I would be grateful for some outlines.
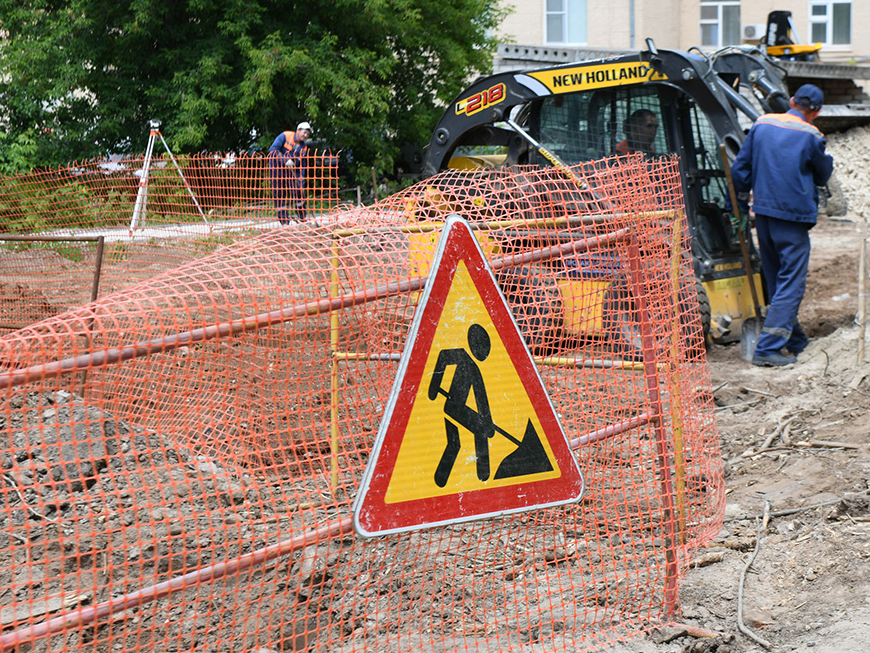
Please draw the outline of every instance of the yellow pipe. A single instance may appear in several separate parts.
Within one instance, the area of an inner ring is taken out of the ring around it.
[[[643,363],[617,360],[592,360],[569,357],[534,357],[534,361],[538,364],[549,366],[573,366],[597,368],[619,369],[633,371],[643,371],[644,367]]]
[[[532,226],[545,227],[569,226],[573,224],[592,222],[584,217],[583,222],[577,219],[567,218],[560,218],[553,220],[540,220],[536,221],[524,220],[505,220],[471,224],[472,230],[491,230],[512,227],[527,227]],[[443,223],[437,222],[428,222],[426,223],[415,223],[379,228],[363,228],[347,229],[334,232],[338,237],[382,232],[415,233],[429,233],[443,228]]]
[[[392,361],[399,362],[401,354],[372,354],[353,352],[334,352],[333,357],[338,361],[347,360],[352,361],[356,360],[377,361],[383,361],[387,362]]]
[[[330,384],[331,388],[330,401],[331,439],[331,486],[334,493],[338,486],[338,442],[339,438],[338,421],[338,378],[339,362],[337,356],[338,352],[340,323],[338,311],[331,311],[330,316],[330,347],[332,355],[330,375]],[[331,297],[337,297],[339,292],[339,239],[334,236],[332,249],[331,272]]]
[[[686,499],[684,443],[681,416],[680,377],[679,373],[680,319],[679,285],[682,237],[682,213],[674,221],[673,228],[670,265],[672,300],[674,309],[670,350],[671,366],[669,382],[670,405],[674,446],[674,455],[677,514],[680,543],[686,544],[686,522],[687,516]]]
[[[619,369],[633,371],[644,371],[644,363],[617,360],[587,359],[572,357],[533,357],[536,364],[548,366],[577,366],[591,368]],[[333,359],[337,361],[356,361],[361,360],[372,361],[370,360],[399,362],[401,354],[374,354],[334,351]]]
[[[492,230],[513,227],[539,227],[539,228],[582,225],[587,224],[599,224],[619,217],[625,220],[625,216],[603,215],[565,217],[553,219],[542,219],[530,220],[526,219],[468,223],[472,230]],[[377,233],[427,233],[443,228],[443,222],[425,222],[370,228],[364,228],[344,229],[333,232],[333,236],[342,237],[364,234]],[[642,213],[643,218],[657,217],[661,219],[679,219],[678,212],[671,210],[658,210]]]

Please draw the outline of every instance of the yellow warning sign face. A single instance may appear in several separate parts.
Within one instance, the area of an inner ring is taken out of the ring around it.
[[[530,354],[467,223],[452,217],[446,225],[410,332],[394,387],[354,507],[354,525],[359,534],[368,536],[461,521],[576,501],[583,493],[583,479]]]
[[[560,474],[548,441],[541,441],[537,467],[532,460],[527,474],[511,475],[501,464],[518,449],[530,424],[536,434],[542,434],[543,430],[505,345],[494,328],[481,327],[488,337],[490,349],[484,361],[462,353],[469,349],[469,325],[490,325],[491,319],[464,263],[459,262],[425,366],[423,377],[427,382],[421,384],[413,401],[408,428],[399,451],[395,470],[388,485],[384,501],[391,503],[448,495],[474,490],[522,484],[534,479],[557,478]],[[451,443],[451,438],[455,438],[456,458],[448,464],[444,459],[445,450]],[[483,421],[487,422],[477,434],[472,431]],[[478,369],[465,370],[463,366],[473,366]]]

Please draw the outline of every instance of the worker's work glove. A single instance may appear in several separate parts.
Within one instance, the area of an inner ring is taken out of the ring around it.
[[[731,219],[732,227],[735,233],[745,233],[747,229],[748,222],[746,213],[740,213],[739,216],[732,214]]]
[[[741,205],[739,212],[732,212],[731,219],[732,229],[737,233],[742,233],[747,230],[748,220],[748,215],[749,211],[748,206],[744,209]],[[738,198],[738,205],[743,204]]]
[[[293,160],[288,158],[285,163],[285,166],[291,169],[295,167],[295,163]]]

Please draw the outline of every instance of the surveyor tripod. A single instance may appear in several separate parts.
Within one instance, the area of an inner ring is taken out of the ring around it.
[[[154,146],[158,136],[176,169],[184,185],[191,197],[205,224],[209,224],[207,218],[182,172],[180,167],[160,131],[161,121],[157,120],[149,120],[150,131],[140,180],[130,226],[130,236],[139,225],[140,221],[144,222],[147,206],[148,183]]]

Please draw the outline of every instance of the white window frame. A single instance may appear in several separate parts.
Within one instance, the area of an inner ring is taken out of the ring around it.
[[[852,0],[811,0],[808,4],[808,43],[821,42],[823,46],[836,49],[846,49],[851,48],[853,43],[852,36],[852,25],[854,16]],[[833,44],[831,40],[833,35],[833,6],[836,4],[844,4],[849,5],[850,23],[850,31],[848,43]],[[826,24],[825,32],[826,38],[822,41],[815,41],[813,38],[813,24]],[[813,7],[822,6],[826,7],[826,12],[824,16],[813,15]]]
[[[740,0],[701,0],[699,4],[699,14],[702,8],[714,6],[717,7],[717,17],[714,19],[704,19],[699,17],[699,34],[698,38],[703,48],[710,48],[717,49],[723,47],[724,24],[723,19],[723,8],[727,6],[740,8],[741,3]],[[703,44],[703,25],[717,25],[717,43],[713,44]],[[740,26],[740,20],[738,20],[738,34]]]
[[[543,0],[544,20],[544,41],[545,45],[573,46],[583,46],[587,45],[588,39],[588,0],[585,4],[587,14],[584,18],[587,28],[587,38],[579,42],[568,41],[569,23],[572,17],[569,10],[569,0],[561,0],[561,10],[557,11],[550,11],[548,7],[548,1]],[[562,32],[560,36],[560,40],[551,40],[549,32],[549,16],[562,16]]]

